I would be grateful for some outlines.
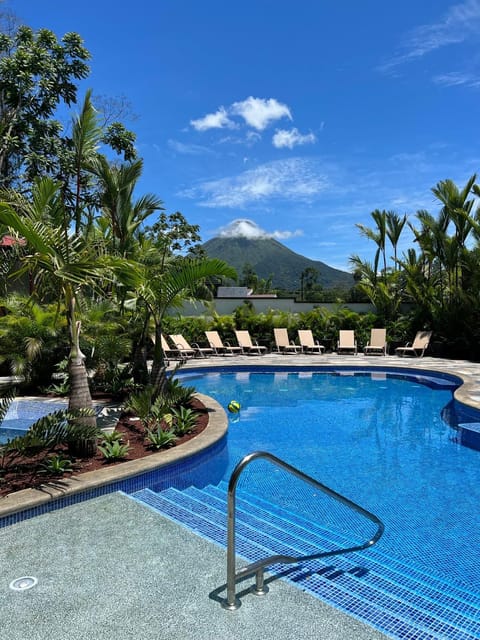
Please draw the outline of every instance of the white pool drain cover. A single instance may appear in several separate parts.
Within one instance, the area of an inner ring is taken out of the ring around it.
[[[12,590],[18,591],[22,591],[27,590],[35,586],[38,582],[37,578],[29,576],[24,576],[26,577],[21,577],[14,580],[9,585]]]

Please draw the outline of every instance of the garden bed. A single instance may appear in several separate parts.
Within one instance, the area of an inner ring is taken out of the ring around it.
[[[67,478],[72,474],[76,476],[83,473],[120,465],[125,462],[138,459],[157,453],[159,449],[149,448],[145,436],[145,431],[140,420],[133,418],[127,414],[122,414],[115,429],[122,434],[122,442],[129,445],[128,455],[124,460],[116,461],[107,461],[98,449],[94,457],[90,458],[74,458],[72,471],[61,476],[46,473],[40,464],[46,455],[24,458],[17,457],[14,465],[6,467],[0,474],[0,497],[23,489],[34,488],[51,481],[57,480],[61,477]],[[208,426],[208,413],[205,406],[195,397],[190,403],[191,408],[198,412],[198,416],[195,427],[187,434],[177,438],[174,446],[181,444],[200,434]],[[59,446],[53,453],[68,455],[65,446]]]

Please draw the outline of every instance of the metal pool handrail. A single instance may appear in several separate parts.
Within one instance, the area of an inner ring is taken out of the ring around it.
[[[269,590],[264,584],[264,567],[276,563],[293,563],[310,560],[362,550],[373,546],[380,538],[384,531],[384,524],[378,517],[352,501],[270,453],[262,451],[256,451],[245,456],[237,465],[231,475],[228,488],[228,519],[227,542],[227,596],[221,605],[228,610],[235,610],[241,605],[240,601],[236,596],[235,586],[237,580],[256,573],[255,587],[251,590],[257,595],[265,595]],[[274,555],[252,563],[236,571],[235,531],[236,519],[236,489],[239,478],[244,469],[252,462],[260,458],[264,458],[273,464],[282,468],[336,500],[362,515],[377,525],[377,530],[374,536],[362,544],[351,547],[305,556],[296,557],[284,555]]]

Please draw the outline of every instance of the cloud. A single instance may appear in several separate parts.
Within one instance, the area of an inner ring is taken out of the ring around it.
[[[218,144],[233,144],[246,146],[251,147],[258,143],[262,138],[261,134],[255,131],[248,130],[245,135],[241,135],[237,136],[233,135],[228,135],[218,140]]]
[[[449,45],[461,43],[480,32],[480,0],[469,0],[451,7],[437,23],[422,25],[411,31],[408,35],[398,54],[378,68],[382,71],[389,71],[402,64],[418,59],[431,52]]]
[[[213,154],[214,152],[210,149],[206,147],[200,145],[190,144],[186,144],[179,141],[173,139],[169,139],[167,144],[171,149],[177,153],[187,155],[198,155]]]
[[[241,102],[236,102],[231,105],[230,109],[230,113],[242,117],[248,125],[259,131],[263,130],[272,122],[280,119],[286,117],[292,120],[291,112],[288,106],[279,102],[275,99],[263,99],[250,96],[245,100]]]
[[[263,202],[273,199],[300,202],[311,202],[328,187],[327,177],[321,172],[317,162],[303,158],[292,158],[287,160],[275,161],[264,164],[235,176],[205,182],[191,189],[184,191],[178,195],[197,200],[199,206],[215,208],[242,208],[254,203]]]
[[[224,107],[220,107],[215,113],[207,114],[202,118],[190,121],[190,124],[198,131],[205,131],[214,128],[235,128],[235,123],[230,120]]]
[[[250,239],[265,238],[286,239],[303,235],[302,230],[288,231],[275,231],[270,233],[266,231],[253,221],[249,219],[236,219],[229,223],[227,226],[220,229],[219,230],[217,235],[221,237],[245,237]]]
[[[208,114],[201,118],[195,120],[191,120],[190,123],[197,131],[205,131],[214,128],[236,128],[237,124],[232,120],[230,116],[238,116],[242,118],[247,125],[258,131],[262,131],[273,122],[282,118],[286,117],[292,120],[291,112],[288,106],[279,102],[273,98],[268,99],[256,98],[251,96],[243,101],[234,103],[226,109],[222,106],[214,113]]]
[[[311,144],[316,142],[316,137],[313,133],[305,134],[300,133],[296,127],[290,130],[281,129],[276,131],[272,139],[273,145],[277,148],[287,147],[291,149],[295,146],[307,144]]]
[[[433,78],[434,83],[443,86],[451,87],[452,86],[480,87],[480,78],[466,72],[450,72],[444,74],[438,75]]]

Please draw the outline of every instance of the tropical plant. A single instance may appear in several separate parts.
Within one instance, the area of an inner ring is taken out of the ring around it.
[[[122,460],[128,457],[128,453],[130,449],[129,443],[123,444],[117,440],[111,442],[106,442],[98,446],[98,448],[102,454],[104,458],[108,461],[113,461]]]
[[[181,406],[175,409],[172,409],[172,413],[174,420],[174,431],[177,436],[182,436],[191,432],[196,425],[199,413],[189,408]]]
[[[165,413],[169,412],[171,404],[168,398],[164,394],[156,395],[154,387],[150,385],[141,390],[130,395],[125,403],[125,409],[137,416],[145,427],[149,427],[154,424],[158,424],[162,419]]]
[[[191,401],[195,393],[195,387],[183,385],[179,379],[171,375],[167,380],[165,390],[165,395],[171,405],[186,405]]]
[[[100,442],[101,444],[117,442],[117,441],[121,442],[123,438],[123,434],[120,432],[116,430],[109,432],[102,432],[102,433],[100,437]]]
[[[27,240],[31,252],[22,259],[23,271],[35,274],[36,285],[40,288],[46,279],[54,283],[62,293],[63,302],[67,311],[67,319],[70,338],[69,373],[71,389],[70,408],[93,407],[88,385],[85,357],[81,351],[79,343],[81,322],[77,313],[77,302],[81,287],[105,276],[83,239],[68,232],[68,217],[63,200],[60,184],[46,178],[34,184],[32,201],[14,192],[9,193],[9,201],[0,202],[0,221]]]
[[[161,270],[144,263],[143,272],[136,289],[135,301],[143,305],[147,315],[153,322],[154,327],[152,337],[154,345],[153,350],[153,360],[150,378],[150,383],[155,389],[156,393],[162,393],[166,382],[164,356],[161,344],[162,323],[167,310],[178,306],[180,302],[192,295],[192,290],[198,283],[211,276],[221,275],[232,278],[236,276],[235,270],[222,261],[217,259],[192,260],[188,258],[167,262]]]
[[[15,397],[16,393],[14,388],[0,389],[0,426],[3,421],[7,413],[9,408]]]
[[[62,475],[67,472],[72,471],[73,465],[72,461],[67,457],[65,457],[61,454],[54,454],[46,459],[41,465],[41,472],[46,473],[50,475]]]
[[[174,429],[164,429],[160,424],[154,429],[148,429],[146,432],[146,439],[148,442],[150,447],[154,449],[158,449],[165,448],[171,446],[175,443],[177,436]]]

